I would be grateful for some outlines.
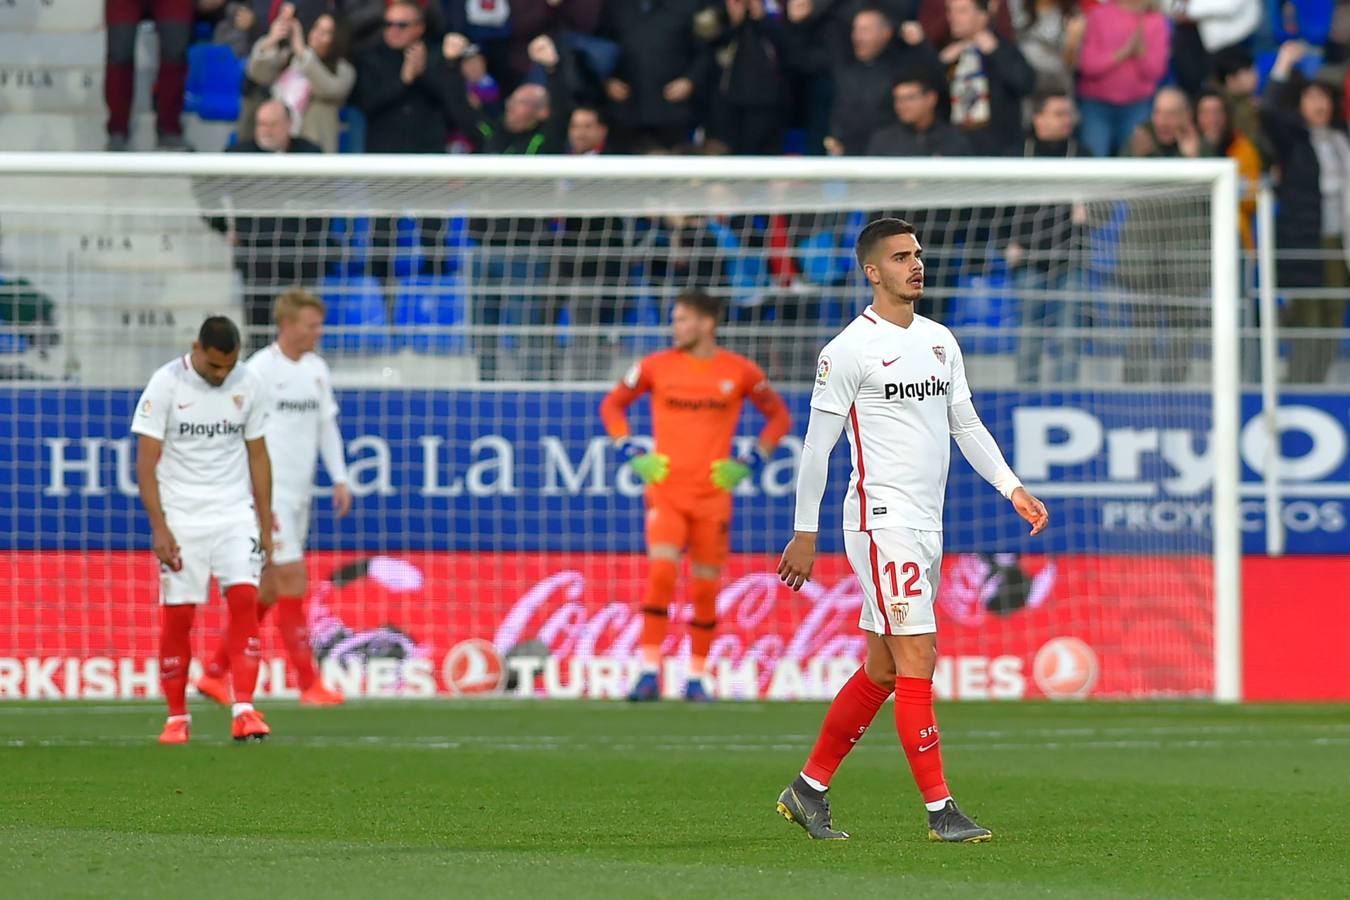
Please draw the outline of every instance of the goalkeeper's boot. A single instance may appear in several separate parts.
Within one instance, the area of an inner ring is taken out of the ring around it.
[[[708,693],[702,678],[692,678],[687,681],[684,695],[684,699],[688,702],[695,703],[707,703],[712,702],[712,698]]]
[[[194,684],[198,693],[224,706],[230,706],[233,702],[231,685],[226,677],[214,677],[204,673]]]
[[[631,702],[652,702],[660,699],[660,687],[657,674],[653,672],[646,672],[641,674],[627,698]]]
[[[237,741],[263,741],[270,733],[270,728],[264,721],[261,713],[256,710],[247,710],[234,717],[232,728],[233,739]]]
[[[844,840],[849,837],[848,833],[834,828],[826,791],[816,791],[800,775],[779,796],[776,809],[788,821],[799,825],[813,840]]]
[[[330,689],[317,681],[308,688],[301,692],[299,700],[300,705],[317,706],[333,706],[342,705],[345,701],[344,695],[339,691]]]
[[[929,840],[935,842],[954,842],[977,843],[990,841],[993,835],[991,831],[978,825],[958,809],[953,799],[948,799],[943,809],[928,813],[929,830],[928,834]]]
[[[167,720],[159,738],[159,744],[185,744],[189,742],[190,732],[190,717],[184,716],[175,716]]]

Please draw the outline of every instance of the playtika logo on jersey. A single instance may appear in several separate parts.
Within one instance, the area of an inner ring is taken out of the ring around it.
[[[884,388],[884,397],[888,400],[898,397],[902,399],[912,399],[921,401],[931,397],[944,397],[948,395],[950,387],[950,381],[939,381],[936,376],[931,376],[925,381],[902,383],[885,383]]]

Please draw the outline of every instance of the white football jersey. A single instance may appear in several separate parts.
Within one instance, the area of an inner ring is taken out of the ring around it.
[[[312,494],[322,428],[329,419],[338,416],[338,406],[332,389],[330,371],[325,361],[315,353],[306,353],[298,360],[289,359],[274,343],[252,355],[246,364],[262,381],[268,390],[270,404],[266,434],[273,474],[273,498],[285,501],[307,502]]]
[[[869,307],[824,347],[820,355],[811,407],[847,417],[844,428],[851,446],[853,469],[844,507],[843,529],[860,531],[897,526],[930,531],[942,531],[944,495],[950,460],[951,433],[948,418],[948,406],[971,398],[961,353],[953,334],[944,326],[917,314],[908,329],[889,323]]]
[[[163,507],[184,513],[222,515],[253,508],[252,487],[245,443],[264,436],[267,416],[266,390],[262,382],[243,365],[236,366],[220,387],[212,386],[192,369],[188,355],[163,365],[150,379],[136,406],[131,431],[163,442],[162,454],[156,469]]]

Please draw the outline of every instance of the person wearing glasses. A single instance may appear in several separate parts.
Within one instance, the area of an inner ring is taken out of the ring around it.
[[[366,153],[445,153],[452,104],[451,93],[454,89],[446,63],[439,48],[426,42],[426,25],[422,9],[410,0],[397,0],[385,8],[380,41],[357,58],[357,78],[351,101],[365,115],[367,122]]]

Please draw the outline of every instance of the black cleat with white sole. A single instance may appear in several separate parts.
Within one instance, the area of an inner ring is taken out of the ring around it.
[[[818,840],[844,840],[849,837],[848,833],[834,828],[826,791],[816,791],[799,775],[780,795],[777,804],[777,811],[787,820],[799,825],[812,838]]]
[[[953,842],[976,843],[991,841],[993,835],[990,830],[980,826],[960,811],[953,800],[949,799],[941,810],[928,813],[929,840],[935,842]]]

